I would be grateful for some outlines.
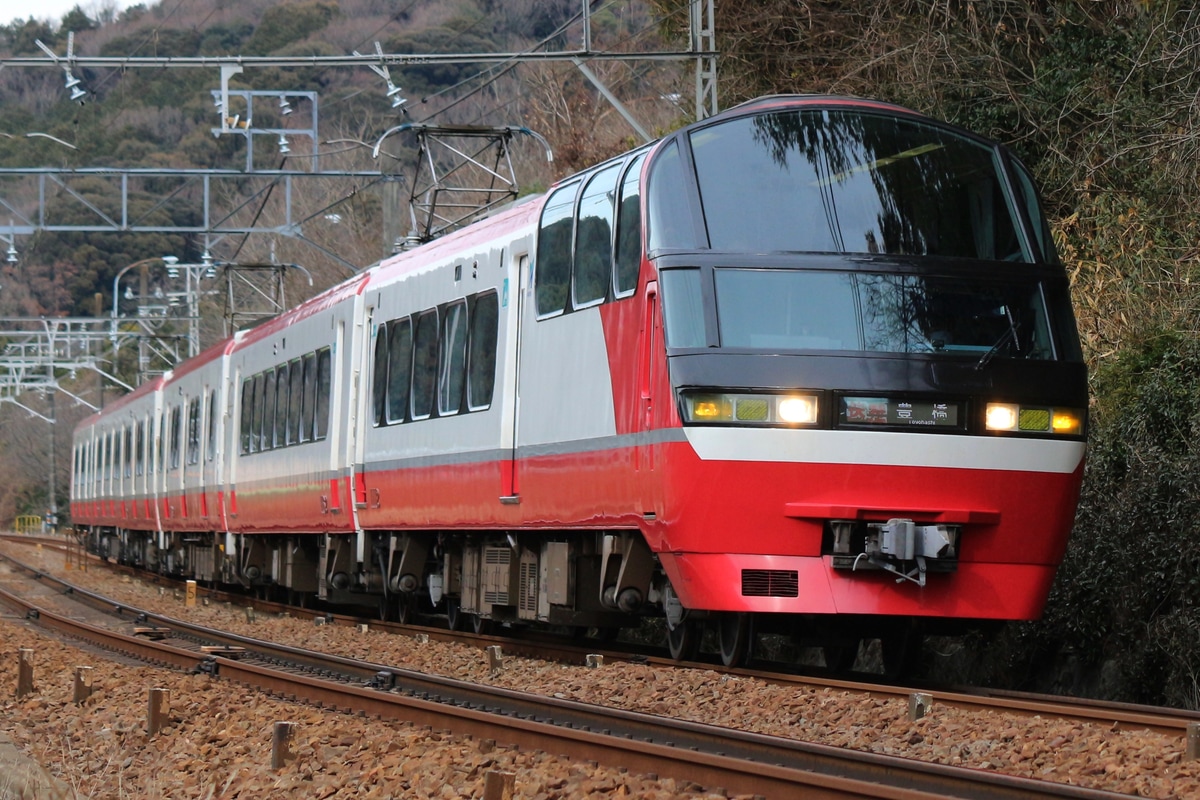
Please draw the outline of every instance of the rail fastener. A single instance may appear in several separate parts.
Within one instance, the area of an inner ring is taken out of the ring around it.
[[[134,627],[134,635],[157,641],[166,638],[171,632],[171,628],[159,627]]]

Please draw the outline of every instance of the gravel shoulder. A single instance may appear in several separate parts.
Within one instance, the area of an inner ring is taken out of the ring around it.
[[[203,676],[184,676],[147,667],[117,666],[46,638],[17,622],[0,620],[0,686],[15,687],[17,648],[36,647],[38,693],[18,703],[8,688],[0,698],[0,730],[52,775],[75,787],[78,796],[136,798],[163,796],[217,798],[281,796],[299,790],[312,797],[480,797],[488,770],[514,771],[520,798],[580,797],[595,794],[657,798],[706,796],[697,787],[650,780],[590,765],[573,764],[538,754],[499,749],[484,753],[478,743],[432,732],[308,708],[262,696]],[[700,669],[675,669],[616,662],[592,669],[506,656],[504,670],[493,676],[484,653],[475,648],[338,626],[316,626],[309,620],[262,616],[251,624],[240,609],[219,604],[191,607],[156,587],[94,569],[69,578],[127,604],[243,634],[450,677],[820,743],[1159,798],[1200,796],[1200,762],[1184,760],[1185,740],[1144,731],[1113,731],[1101,725],[934,707],[931,714],[913,723],[903,700],[881,700],[834,689],[797,689]],[[268,769],[271,729],[275,720],[299,721],[296,762],[275,773]],[[172,726],[151,740],[144,733],[148,691],[157,685],[171,689]],[[75,664],[94,666],[96,691],[81,709],[69,703]],[[45,567],[57,574],[62,557],[45,555]]]

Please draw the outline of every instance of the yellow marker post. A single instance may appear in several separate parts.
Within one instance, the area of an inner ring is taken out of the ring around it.
[[[186,583],[186,591],[185,606],[190,608],[196,606],[197,588],[196,580],[188,580]]]

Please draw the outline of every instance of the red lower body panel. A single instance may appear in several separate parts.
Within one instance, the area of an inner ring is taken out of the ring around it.
[[[851,572],[832,569],[828,558],[722,554],[661,554],[660,559],[683,605],[690,608],[776,613],[894,615],[973,619],[1024,620],[1037,618],[1041,614],[1056,568],[1046,565],[961,562],[956,573],[930,575],[925,588],[907,581],[898,584],[892,574],[880,572]],[[798,593],[795,597],[743,596],[742,591],[742,571],[796,572]]]

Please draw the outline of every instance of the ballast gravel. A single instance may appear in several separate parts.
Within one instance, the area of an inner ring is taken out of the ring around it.
[[[0,731],[48,774],[81,798],[257,798],[301,796],[316,798],[481,798],[488,772],[513,773],[516,797],[536,800],[595,796],[657,798],[724,796],[694,785],[480,743],[454,735],[301,706],[208,678],[112,662],[60,643],[17,620],[0,618]],[[1112,729],[1105,725],[936,707],[922,720],[910,721],[904,699],[882,700],[838,689],[790,687],[704,670],[609,662],[597,669],[505,656],[503,670],[494,674],[480,649],[298,619],[263,615],[249,623],[243,610],[217,603],[186,608],[182,599],[155,586],[95,569],[70,573],[71,580],[126,604],[242,634],[454,678],[819,743],[1157,798],[1200,797],[1200,761],[1185,760],[1185,737]],[[269,769],[272,727],[277,720],[299,723],[292,741],[296,759],[277,771]],[[152,738],[145,733],[149,688],[170,690],[169,726]],[[35,648],[36,693],[16,701],[17,653],[20,647]],[[94,694],[80,707],[70,702],[75,666],[93,666]],[[46,554],[43,562],[50,572],[61,575],[62,555]],[[0,763],[0,800],[6,800],[6,780]]]

